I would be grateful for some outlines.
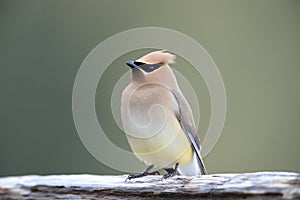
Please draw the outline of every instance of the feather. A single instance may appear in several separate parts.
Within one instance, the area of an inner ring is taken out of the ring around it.
[[[171,91],[175,98],[179,107],[179,109],[176,113],[177,118],[181,125],[181,126],[189,140],[196,154],[197,159],[199,167],[200,170],[202,175],[208,174],[207,173],[207,172],[204,164],[200,154],[200,142],[198,134],[195,125],[191,109],[187,101],[179,90],[175,90]]]
[[[142,62],[150,64],[155,64],[159,63],[164,64],[171,64],[175,63],[176,56],[170,53],[162,51],[154,51],[144,56],[137,60],[138,62]]]

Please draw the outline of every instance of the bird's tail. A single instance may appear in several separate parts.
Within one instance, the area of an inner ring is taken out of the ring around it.
[[[203,162],[201,158],[199,159],[195,152],[194,153],[193,157],[190,163],[186,165],[180,165],[180,163],[179,162],[178,172],[182,175],[189,176],[193,176],[206,175],[207,173],[206,169]]]
[[[201,174],[202,175],[206,175],[207,173],[204,163],[201,157],[202,156],[197,157],[198,159],[198,163]]]

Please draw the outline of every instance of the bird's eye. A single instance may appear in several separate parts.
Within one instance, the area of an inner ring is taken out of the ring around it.
[[[163,64],[160,63],[156,64],[147,64],[143,63],[145,64],[139,66],[142,70],[148,73],[154,71],[159,68],[159,67],[163,65]]]
[[[135,61],[134,64],[138,66],[144,65],[146,63],[140,62]]]

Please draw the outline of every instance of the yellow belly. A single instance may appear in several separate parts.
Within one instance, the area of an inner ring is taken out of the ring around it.
[[[147,164],[151,165],[152,164],[158,167],[162,168],[173,167],[175,163],[179,163],[182,167],[192,162],[193,156],[193,151],[186,135],[182,129],[175,115],[169,115],[168,120],[160,130],[158,133],[153,135],[149,129],[144,131],[143,133],[136,133],[140,135],[144,134],[145,135],[149,134],[151,137],[142,138],[134,137],[127,135],[128,140],[132,150],[137,157],[141,160]],[[143,131],[138,127],[131,126],[132,132]]]

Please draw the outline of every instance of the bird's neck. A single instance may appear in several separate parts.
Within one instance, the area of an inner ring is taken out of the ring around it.
[[[169,66],[165,66],[163,67],[156,72],[148,74],[144,74],[144,73],[137,69],[133,69],[132,72],[132,82],[133,82],[139,85],[141,84],[154,83],[161,84],[169,88],[173,89],[178,88],[178,86],[176,78],[172,70]]]

